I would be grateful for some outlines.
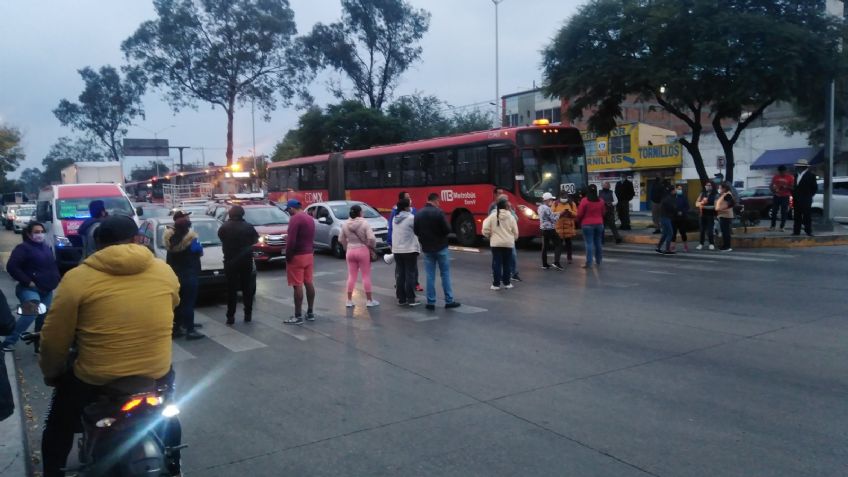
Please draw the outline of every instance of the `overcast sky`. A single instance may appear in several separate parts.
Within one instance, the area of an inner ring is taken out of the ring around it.
[[[24,136],[23,144],[27,158],[18,170],[41,166],[41,161],[57,138],[79,134],[61,126],[52,111],[63,97],[75,101],[84,87],[76,70],[85,66],[120,65],[124,62],[119,46],[143,21],[154,18],[152,2],[145,0],[27,0],[23,1],[0,1],[0,16],[3,20],[0,30],[0,122],[20,128]],[[423,57],[402,79],[395,96],[419,92],[435,95],[455,106],[486,102],[494,98],[494,6],[490,0],[409,0],[415,7],[428,9],[432,15],[430,29],[422,41]],[[540,51],[584,0],[504,0],[500,7],[500,95],[530,88],[541,80]],[[184,145],[196,148],[185,152],[186,162],[202,159],[223,163],[226,143],[226,114],[200,102],[197,111],[187,110],[174,114],[162,98],[161,91],[151,91],[144,98],[145,119],[129,130],[128,137],[153,137],[150,132],[174,126],[160,133],[159,137],[169,139],[171,145]],[[275,111],[270,122],[265,122],[257,115],[255,129],[258,154],[270,154],[285,132],[296,125],[300,111],[290,108]],[[290,0],[300,33],[308,32],[316,22],[332,23],[340,16],[339,0]],[[248,155],[252,146],[250,106],[237,112],[234,127],[235,156]],[[310,90],[321,106],[333,99],[326,93],[325,80],[315,82]],[[147,158],[127,158],[126,169],[147,162]]]

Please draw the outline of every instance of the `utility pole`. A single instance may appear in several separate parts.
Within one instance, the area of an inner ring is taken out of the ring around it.
[[[825,128],[825,170],[823,198],[823,222],[822,227],[828,229],[832,229],[833,225],[832,196],[833,198],[833,177],[835,146],[835,78],[830,78],[826,91]],[[827,0],[826,5],[826,13],[833,16],[837,17],[841,20],[844,16],[844,5],[842,0]],[[841,52],[841,41],[839,48]]]

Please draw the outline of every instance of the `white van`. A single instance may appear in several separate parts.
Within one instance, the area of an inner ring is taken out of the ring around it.
[[[848,223],[848,177],[833,177],[833,192],[831,205],[834,221],[841,223]],[[813,199],[812,208],[813,218],[823,216],[823,199],[824,185],[822,180],[818,180],[818,192]]]
[[[90,217],[89,204],[94,200],[103,200],[109,215],[128,215],[139,223],[136,212],[122,187],[116,184],[67,184],[50,186],[41,190],[38,197],[36,212],[36,219],[45,225],[47,235],[46,240],[53,250],[61,272],[77,266],[82,257],[82,240],[77,231],[81,224]]]

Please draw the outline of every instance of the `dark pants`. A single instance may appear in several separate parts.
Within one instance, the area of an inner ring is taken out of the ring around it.
[[[190,332],[194,330],[195,326],[195,307],[198,295],[199,283],[199,279],[196,273],[192,271],[187,271],[176,274],[180,283],[180,303],[174,312],[175,320],[175,332],[177,326],[183,327],[186,331]]]
[[[616,204],[616,207],[622,230],[628,230],[631,228],[630,219],[630,206],[629,202],[623,202],[621,201]]]
[[[509,285],[511,281],[511,268],[512,253],[513,249],[509,247],[491,247],[492,259],[493,281],[493,286]]]
[[[554,249],[554,264],[559,265],[562,251],[562,244],[558,235],[555,230],[550,229],[548,230],[542,230],[542,249],[541,253],[542,261],[542,265],[546,267],[548,266],[547,256],[550,249]]]
[[[621,237],[617,229],[615,222],[615,209],[611,206],[607,206],[605,211],[604,218],[604,225],[605,229],[610,229],[614,238],[618,241],[622,238]]]
[[[731,247],[731,225],[733,219],[729,218],[719,217],[719,223],[723,240],[721,249],[725,250],[732,248]]]
[[[706,235],[708,239],[710,244],[714,245],[715,240],[714,233],[714,227],[715,215],[707,215],[705,214],[700,217],[700,238],[699,243],[704,246],[705,236]]]
[[[572,261],[572,253],[573,249],[572,238],[565,238],[561,240],[564,245],[564,249],[566,253],[567,260],[570,262]]]
[[[251,317],[254,297],[256,288],[256,276],[254,264],[251,260],[230,264],[225,264],[225,273],[227,280],[227,318],[232,319],[235,315],[237,300],[237,294],[240,289],[242,296],[245,318]]]
[[[780,212],[780,227],[782,230],[785,226],[787,218],[787,214],[789,203],[789,197],[783,197],[773,196],[773,204],[771,210],[771,226],[773,229],[776,225],[778,209]]]
[[[418,253],[394,253],[396,275],[396,294],[397,298],[400,303],[411,303],[416,300],[415,293],[415,287],[417,283],[418,277],[417,259]]]
[[[812,235],[812,228],[811,205],[799,205],[796,203],[794,210],[794,214],[793,235],[800,235],[802,224],[806,235]]]
[[[61,469],[65,467],[67,458],[73,447],[75,433],[82,432],[82,415],[86,406],[94,402],[98,397],[101,391],[101,387],[88,384],[81,381],[69,372],[54,389],[44,427],[42,439],[43,477],[62,477],[66,474]],[[171,447],[179,445],[181,438],[181,431],[179,419],[167,419],[164,423],[160,437],[166,446]],[[159,380],[172,388],[175,376],[173,370]]]
[[[672,221],[673,230],[672,235],[672,242],[675,242],[678,232],[683,242],[686,242],[688,239],[686,229],[686,217],[675,217]]]
[[[661,217],[660,221],[661,229],[662,234],[660,240],[657,245],[657,250],[668,250],[673,239],[673,230],[672,219],[668,217]]]

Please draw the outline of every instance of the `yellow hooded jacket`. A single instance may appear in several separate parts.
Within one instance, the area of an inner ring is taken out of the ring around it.
[[[179,283],[172,269],[162,261],[155,258],[147,248],[134,244],[122,244],[107,247],[90,256],[79,266],[67,272],[56,290],[54,299],[41,332],[42,339],[39,363],[45,378],[56,378],[65,372],[69,349],[75,339],[79,354],[74,364],[74,373],[79,380],[94,385],[102,385],[125,376],[140,376],[158,378],[166,374],[171,367],[173,311],[179,302]]]

